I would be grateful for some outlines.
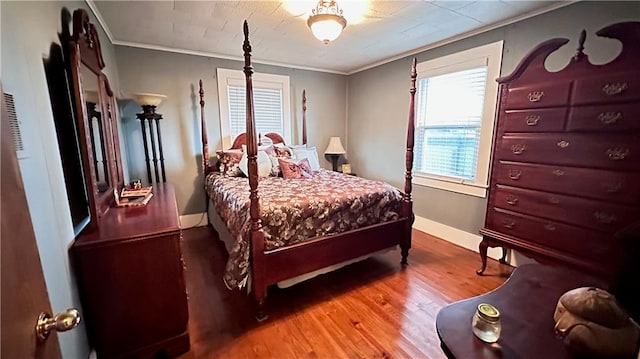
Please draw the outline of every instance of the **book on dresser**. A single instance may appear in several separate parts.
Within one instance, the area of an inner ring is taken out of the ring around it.
[[[598,31],[596,35],[621,41],[622,49],[618,56],[607,64],[593,65],[584,52],[585,32],[580,35],[578,48],[566,67],[559,71],[550,72],[545,69],[545,61],[549,55],[568,43],[569,39],[557,38],[543,42],[525,56],[511,75],[499,78],[499,108],[497,114],[497,129],[493,144],[493,154],[487,213],[480,246],[482,265],[477,274],[482,274],[486,267],[488,247],[502,247],[504,264],[504,248],[514,249],[539,261],[567,265],[613,280],[619,275],[630,251],[629,246],[639,244],[620,240],[617,234],[640,220],[640,66],[640,21],[612,24]]]
[[[153,196],[152,188],[150,185],[149,187],[135,188],[136,189],[123,188],[119,194],[116,189],[114,191],[115,203],[117,207],[134,207],[145,206],[150,200]]]

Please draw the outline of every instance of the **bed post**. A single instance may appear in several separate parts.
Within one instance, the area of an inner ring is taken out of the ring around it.
[[[252,264],[252,290],[258,306],[257,311],[256,318],[259,322],[268,319],[264,312],[264,303],[266,296],[267,285],[265,284],[264,236],[262,229],[258,190],[257,151],[256,133],[254,115],[252,76],[253,71],[251,63],[251,46],[248,37],[249,28],[246,19],[243,26],[244,38],[243,46],[245,63],[244,70],[246,82],[246,138],[250,192],[250,215],[251,227],[250,231]]]
[[[210,171],[209,167],[208,144],[208,138],[206,126],[204,104],[205,106],[204,97],[203,83],[201,79],[199,81],[199,90],[201,113],[201,119],[202,141],[203,170],[205,177]]]
[[[200,78],[199,83],[199,91],[201,112],[202,150],[202,159],[204,178],[205,182],[207,176],[211,170],[209,161],[210,163],[208,148],[208,138],[206,126],[204,105],[205,107],[203,84],[202,80]],[[206,202],[205,207],[205,211],[207,219],[207,224],[211,224],[209,222],[208,208],[209,210],[209,199],[205,188],[205,198]]]
[[[303,89],[302,96],[302,107],[303,111],[302,122],[302,144],[307,144],[307,133],[306,112],[307,108],[306,103],[306,89]]]
[[[405,163],[406,168],[405,175],[405,187],[403,197],[403,216],[408,218],[404,237],[401,244],[402,261],[402,265],[408,265],[407,259],[409,250],[411,248],[412,226],[415,218],[413,213],[412,194],[412,175],[414,139],[415,123],[414,125],[415,111],[415,103],[416,83],[417,73],[416,68],[417,60],[413,57],[410,78],[411,78],[409,112],[407,129],[407,133]]]

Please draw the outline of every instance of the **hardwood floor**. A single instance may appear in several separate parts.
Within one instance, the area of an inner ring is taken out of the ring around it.
[[[214,358],[443,358],[435,328],[435,320],[438,310],[447,303],[487,292],[501,285],[511,272],[511,267],[499,265],[496,260],[490,260],[485,276],[476,276],[475,271],[481,264],[478,254],[415,230],[408,268],[401,270],[399,249],[346,267],[285,289],[270,287],[267,299],[268,320],[262,323],[255,322],[252,297],[244,292],[228,290],[221,281],[226,259],[224,245],[214,237],[216,232],[205,226],[184,231],[183,253],[187,269],[185,273],[189,297],[191,349],[179,359]]]

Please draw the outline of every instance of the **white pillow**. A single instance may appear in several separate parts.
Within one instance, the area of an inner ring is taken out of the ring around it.
[[[264,151],[258,151],[257,156],[258,177],[267,177],[271,174],[272,163],[270,158],[268,154]],[[243,174],[248,177],[249,176],[248,169],[248,158],[246,153],[244,153],[238,165]]]
[[[294,159],[300,159],[307,158],[311,167],[311,169],[315,171],[320,169],[319,161],[317,152],[316,147],[292,147],[293,155]]]

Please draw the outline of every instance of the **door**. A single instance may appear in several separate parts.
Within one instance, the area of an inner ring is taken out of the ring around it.
[[[0,358],[61,358],[58,340],[55,331],[51,333],[45,342],[37,341],[35,328],[37,320],[41,312],[51,313],[51,308],[46,288],[22,180],[11,134],[7,109],[2,97],[1,141],[0,198],[1,230],[0,234],[1,276],[1,327]]]

